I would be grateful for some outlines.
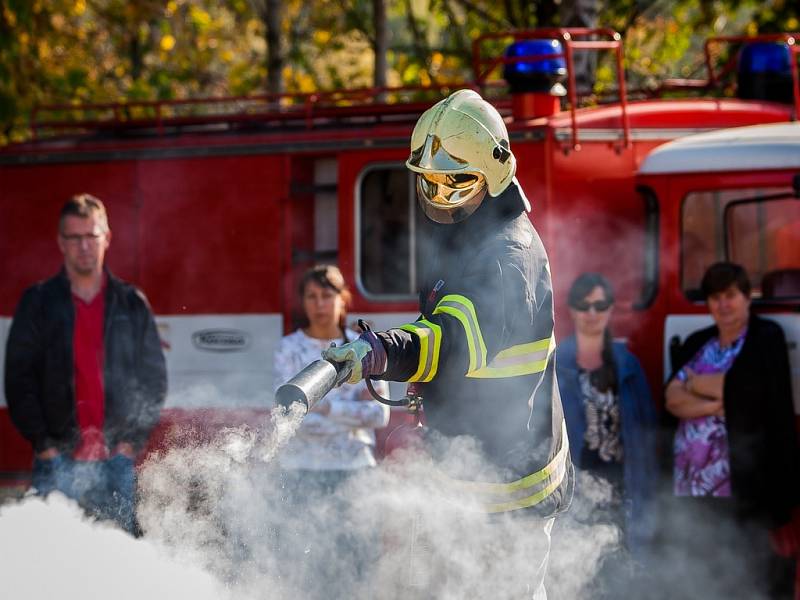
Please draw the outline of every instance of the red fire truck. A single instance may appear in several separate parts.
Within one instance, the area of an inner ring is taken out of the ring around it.
[[[427,258],[420,240],[424,217],[416,206],[412,176],[404,166],[412,126],[422,111],[456,87],[474,87],[490,98],[506,118],[518,164],[517,175],[533,205],[531,216],[549,251],[556,294],[557,336],[570,333],[564,293],[576,274],[588,270],[606,272],[618,292],[613,329],[641,359],[655,391],[661,387],[671,344],[703,319],[696,289],[700,272],[712,262],[725,256],[745,264],[754,278],[757,307],[781,311],[796,368],[797,317],[800,217],[792,177],[800,171],[799,96],[795,35],[717,38],[706,42],[707,77],[701,80],[673,80],[650,92],[626,89],[621,36],[610,30],[545,29],[484,36],[473,44],[475,80],[458,86],[347,91],[314,94],[41,108],[32,118],[35,140],[0,149],[0,360],[13,311],[25,286],[54,273],[61,263],[54,237],[57,211],[68,195],[87,191],[106,201],[114,236],[107,263],[120,276],[141,286],[153,305],[167,358],[170,391],[155,443],[179,443],[183,431],[205,436],[223,424],[262,422],[272,402],[271,358],[278,338],[292,328],[298,275],[314,262],[337,262],[355,293],[350,316],[370,319],[378,329],[414,319],[417,268]],[[614,96],[587,104],[575,85],[574,57],[583,52],[609,52],[617,69]],[[29,448],[12,427],[0,395],[0,484],[24,487],[31,460]],[[505,53],[494,57],[489,50],[505,40],[511,44]],[[777,122],[775,126],[737,131],[729,128]]]

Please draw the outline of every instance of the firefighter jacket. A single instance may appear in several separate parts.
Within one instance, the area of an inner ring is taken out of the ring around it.
[[[500,479],[488,483],[477,477],[471,483],[458,476],[458,487],[477,493],[486,511],[493,513],[524,509],[546,517],[567,508],[572,494],[572,469],[554,366],[553,307],[551,280],[546,252],[524,209],[522,192],[515,180],[498,198],[487,197],[474,215],[459,223],[443,225],[425,223],[431,228],[421,255],[426,257],[420,294],[420,316],[417,321],[378,334],[387,350],[387,371],[379,377],[395,381],[420,382],[427,426],[448,438],[466,435],[477,440],[485,457],[501,472]]]
[[[32,445],[36,453],[50,447],[72,453],[79,439],[74,396],[73,340],[74,312],[69,281],[63,268],[59,274],[26,290],[16,310],[8,337],[5,367],[5,393],[11,419],[19,431]],[[151,431],[158,421],[167,390],[166,364],[159,337],[149,305],[140,290],[106,272],[108,277],[105,294],[104,347],[105,437],[110,448],[121,442],[130,442],[138,450],[144,446]]]

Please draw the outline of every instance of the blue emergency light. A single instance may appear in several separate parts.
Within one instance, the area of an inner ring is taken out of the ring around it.
[[[784,43],[756,42],[744,46],[740,54],[739,61],[739,68],[740,72],[755,73],[786,73],[790,72],[790,55],[788,46]]]
[[[563,81],[566,75],[566,62],[563,56],[563,49],[561,43],[554,39],[533,39],[514,42],[506,48],[504,55],[506,58],[529,57],[536,57],[540,60],[505,63],[503,73],[504,79],[508,82],[512,93],[521,92],[550,92],[554,85]],[[544,58],[550,56],[554,58]]]
[[[792,78],[790,60],[790,52],[787,43],[763,42],[754,42],[743,46],[740,52],[738,62],[738,97],[745,99],[767,100],[792,103]]]

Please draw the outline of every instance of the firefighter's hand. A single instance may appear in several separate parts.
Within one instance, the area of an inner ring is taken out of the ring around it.
[[[347,343],[340,346],[334,346],[322,351],[322,358],[331,362],[338,363],[341,365],[341,369],[350,369],[350,375],[347,381],[349,383],[356,383],[364,377],[362,360],[372,351],[371,345],[366,341],[359,338],[352,342]]]
[[[387,358],[386,351],[381,341],[373,331],[367,331],[355,340],[337,347],[333,346],[322,352],[322,358],[328,361],[341,364],[343,369],[350,368],[350,375],[347,383],[356,383],[364,378],[385,373],[387,366]]]

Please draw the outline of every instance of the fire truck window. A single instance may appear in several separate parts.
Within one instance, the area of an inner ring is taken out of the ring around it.
[[[418,231],[419,216],[415,201],[411,175],[407,169],[399,167],[372,168],[362,177],[358,202],[359,236],[358,252],[360,285],[365,295],[387,299],[412,299],[416,289],[416,264],[409,258],[415,255],[415,242]]]
[[[786,269],[800,269],[800,202],[794,199],[774,200],[759,202],[758,198],[788,192],[790,188],[772,188],[744,189],[740,188],[689,193],[684,200],[682,214],[681,270],[683,291],[690,300],[701,300],[700,283],[705,270],[714,262],[728,260],[741,264],[747,271],[753,285],[753,294],[756,299],[762,295],[762,281],[767,274]],[[727,221],[728,232],[726,236],[725,209],[733,200]]]
[[[730,260],[744,265],[754,282],[759,282],[759,290],[762,297],[768,296],[772,298],[798,295],[796,282],[800,281],[800,202],[794,197],[766,202],[738,204],[732,208],[728,222],[728,243]]]

